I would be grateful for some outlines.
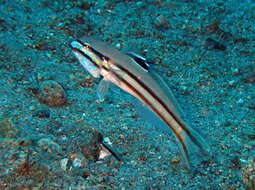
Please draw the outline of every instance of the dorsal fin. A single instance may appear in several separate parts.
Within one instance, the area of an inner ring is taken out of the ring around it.
[[[127,52],[126,54],[132,58],[137,64],[138,65],[144,70],[147,72],[149,71],[150,66],[146,59],[143,57],[133,52]]]

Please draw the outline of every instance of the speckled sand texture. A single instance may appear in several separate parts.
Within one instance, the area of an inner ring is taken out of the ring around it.
[[[238,0],[150,0],[146,1],[124,0],[75,1],[25,0],[0,0],[0,190],[47,189],[71,190],[86,189],[146,189],[181,190],[226,189],[231,190],[254,189],[255,179],[255,96],[255,0],[242,1]],[[180,152],[174,137],[164,133],[156,126],[142,119],[135,110],[134,98],[115,87],[111,87],[103,104],[97,101],[96,90],[99,80],[92,77],[75,58],[68,43],[84,35],[96,36],[112,46],[123,51],[134,51],[146,57],[170,87],[184,111],[185,118],[206,140],[211,149],[209,158],[198,164],[190,171],[184,168]],[[107,142],[123,158],[124,164],[111,156],[99,160],[100,146],[97,134],[102,134]]]

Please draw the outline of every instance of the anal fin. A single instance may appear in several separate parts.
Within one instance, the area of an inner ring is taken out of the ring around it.
[[[104,98],[109,88],[109,84],[110,82],[104,79],[102,79],[99,83],[99,84],[97,88],[97,95],[100,102],[103,102],[104,100]]]

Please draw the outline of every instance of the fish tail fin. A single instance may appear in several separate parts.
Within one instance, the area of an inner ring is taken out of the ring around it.
[[[175,135],[179,144],[181,151],[182,149],[182,154],[184,158],[184,160],[188,168],[191,169],[191,165],[193,165],[197,164],[202,160],[207,157],[208,157],[209,153],[209,147],[202,136],[196,131],[194,129],[187,125],[185,125],[185,128],[181,128],[180,126],[179,130],[176,130],[176,134]]]

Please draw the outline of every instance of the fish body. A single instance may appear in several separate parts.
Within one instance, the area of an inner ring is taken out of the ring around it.
[[[104,94],[107,92],[109,82],[111,82],[128,93],[134,96],[146,106],[155,114],[160,118],[176,137],[182,151],[186,164],[190,169],[190,157],[195,151],[195,149],[204,154],[208,153],[208,147],[203,138],[183,120],[183,114],[173,94],[161,77],[151,69],[145,58],[134,53],[123,53],[101,41],[94,38],[85,37],[74,41],[70,45],[73,52],[83,66],[96,78],[102,76],[103,78],[100,82],[97,92],[99,100],[103,101]]]

